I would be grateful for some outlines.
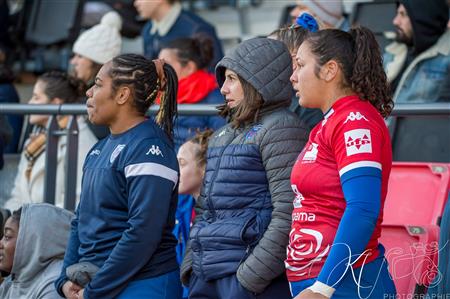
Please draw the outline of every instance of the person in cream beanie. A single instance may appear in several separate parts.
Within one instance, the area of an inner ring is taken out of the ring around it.
[[[335,28],[340,29],[345,31],[349,29],[348,21],[344,18],[343,1],[341,0],[297,0],[296,2],[297,6],[292,10],[290,14],[293,20],[294,20],[303,13],[306,12],[314,16],[319,22],[321,29],[331,28]]]
[[[86,90],[94,84],[95,77],[103,64],[111,60],[120,54],[122,43],[120,32],[122,25],[122,20],[119,14],[115,10],[105,14],[101,19],[100,23],[83,32],[77,39],[74,44],[73,49],[74,54],[70,61],[71,67],[71,72],[76,77],[84,82],[86,86]],[[102,139],[109,134],[109,129],[106,127],[92,125],[88,121],[88,124],[98,139]]]
[[[122,20],[119,14],[115,11],[111,11],[104,15],[101,20],[100,24],[94,26],[81,34],[76,41],[73,47],[73,52],[89,59],[98,64],[103,64],[120,54],[122,40],[121,39],[120,32],[122,25]]]

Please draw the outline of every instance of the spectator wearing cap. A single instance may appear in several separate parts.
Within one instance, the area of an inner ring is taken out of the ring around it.
[[[331,28],[340,29],[346,31],[350,28],[349,21],[345,18],[343,8],[343,0],[324,1],[326,0],[298,0],[296,5],[290,14],[294,23],[297,17],[306,12],[310,14],[316,18],[319,23],[321,28],[326,29]]]
[[[393,21],[397,31],[396,41],[388,45],[385,50],[384,65],[396,103],[405,103],[450,102],[450,31],[447,27],[449,16],[449,9],[446,0],[432,0],[428,1],[414,0],[402,0],[398,2],[397,13]]]
[[[73,50],[74,55],[70,62],[72,66],[76,77],[84,82],[89,88],[94,82],[95,76],[103,64],[111,60],[116,56],[120,54],[122,42],[120,31],[122,24],[122,20],[118,13],[113,11],[107,13],[102,17],[101,22],[81,34],[74,43]]]
[[[216,34],[214,27],[198,16],[193,13],[187,11],[182,8],[179,0],[155,0],[151,1],[145,0],[135,0],[134,4],[142,18],[149,20],[143,29],[142,34],[144,46],[144,55],[148,58],[153,59],[157,58],[162,46],[172,40],[184,37],[191,37],[195,34],[199,33],[203,33],[207,35],[213,40],[214,50],[214,57],[211,65],[215,66],[219,60],[223,57],[223,52],[221,43]]]

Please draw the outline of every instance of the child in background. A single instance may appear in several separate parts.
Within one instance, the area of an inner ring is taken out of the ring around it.
[[[205,171],[206,163],[206,156],[208,145],[208,141],[213,132],[211,129],[198,133],[191,139],[183,144],[180,148],[177,155],[178,161],[180,168],[179,201],[176,213],[176,224],[174,229],[174,233],[178,240],[177,251],[177,259],[180,265],[184,256],[187,241],[189,237],[190,228],[193,220],[196,214],[194,210],[195,202],[199,197]],[[185,287],[183,297],[188,298],[187,287]],[[183,202],[180,202],[181,195],[184,195]]]

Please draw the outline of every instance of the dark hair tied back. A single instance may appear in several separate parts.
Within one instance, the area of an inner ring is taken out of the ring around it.
[[[321,30],[315,33],[310,33],[305,41],[310,47],[311,52],[316,56],[317,64],[316,73],[317,77],[321,67],[329,61],[334,60],[339,64],[343,73],[343,88],[348,88],[357,93],[361,99],[369,101],[380,113],[383,117],[387,117],[391,112],[394,105],[386,75],[383,67],[380,49],[373,33],[367,28],[358,26],[351,29],[348,33],[337,29],[329,29]]]
[[[204,33],[197,33],[193,37],[183,38],[179,38],[169,42],[167,44],[163,45],[162,49],[171,49],[176,50],[176,54],[179,61],[182,66],[186,66],[189,61],[194,62],[198,69],[205,69],[209,67],[213,59],[214,55],[214,48],[212,39]]]
[[[311,15],[307,13],[303,13],[298,18],[297,16],[295,24],[291,25],[293,26],[297,25],[311,32],[316,32],[319,30],[319,26],[315,18]]]
[[[171,140],[173,135],[173,123],[177,114],[177,104],[176,100],[178,85],[178,79],[174,70],[170,65],[159,60],[153,61],[149,60],[142,55],[132,54],[122,54],[113,59],[110,71],[110,75],[112,79],[112,88],[115,93],[119,87],[123,85],[127,85],[131,88],[135,107],[140,113],[145,114],[149,108],[161,93],[161,102],[159,111],[156,118],[158,123],[164,130]]]
[[[49,99],[51,100],[55,98],[58,98],[64,101],[64,103],[74,103],[81,102],[82,98],[85,94],[86,86],[82,81],[64,72],[58,71],[52,71],[45,73],[38,78],[38,81],[44,82],[44,92]]]
[[[214,132],[214,131],[210,129],[206,129],[206,130],[199,132],[197,132],[195,136],[191,139],[189,141],[199,146],[199,148],[195,153],[195,158],[197,162],[197,163],[200,167],[204,167],[206,165],[207,155],[208,143],[210,138]]]

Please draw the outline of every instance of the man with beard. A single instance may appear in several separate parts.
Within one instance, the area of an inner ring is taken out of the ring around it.
[[[401,103],[450,102],[450,30],[446,27],[449,19],[449,9],[446,0],[399,0],[398,4],[397,13],[393,21],[397,31],[396,41],[385,48],[384,66],[394,94],[394,102]]]

